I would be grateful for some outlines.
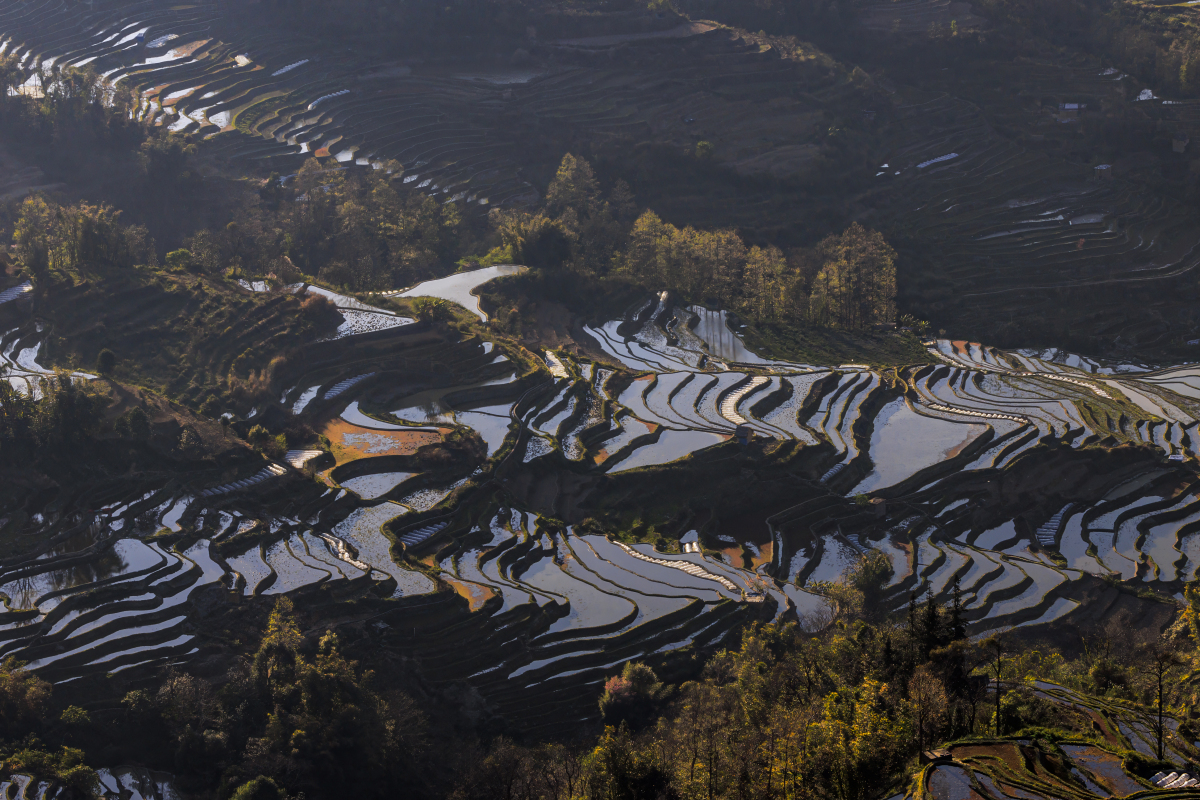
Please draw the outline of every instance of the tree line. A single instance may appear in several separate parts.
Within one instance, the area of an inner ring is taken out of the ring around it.
[[[607,727],[595,741],[526,747],[502,738],[456,788],[453,800],[636,800],[656,798],[702,799],[866,800],[904,791],[920,750],[964,736],[1059,737],[1076,738],[1092,736],[1091,717],[1039,698],[1031,686],[1035,679],[1053,681],[1083,692],[1141,703],[1150,712],[1164,709],[1185,716],[1190,695],[1183,667],[1196,663],[1195,639],[1186,626],[1176,625],[1161,638],[1150,632],[1139,645],[1117,627],[1085,636],[1083,656],[1073,659],[1001,636],[968,640],[957,587],[949,605],[914,596],[900,618],[880,618],[862,599],[877,596],[891,569],[863,561],[832,586],[836,617],[797,623],[759,625],[744,631],[739,645],[711,657],[698,677],[675,687],[664,687],[645,664],[630,663],[608,681],[600,703]],[[1158,768],[1153,760],[1128,752],[1125,767],[1148,775]],[[1195,628],[1200,592],[1189,591],[1191,627]],[[1192,736],[1186,724],[1179,735]]]
[[[4,379],[4,370],[0,367],[0,457],[9,465],[36,463],[47,451],[56,451],[77,446],[95,436],[99,429],[107,400],[88,383],[74,380],[70,374],[62,372],[35,379],[37,393],[19,391],[9,380]]]
[[[442,203],[403,184],[404,169],[397,162],[388,162],[373,170],[350,170],[340,167],[327,167],[311,158],[286,185],[274,174],[259,189],[260,202],[248,206],[222,231],[200,231],[185,245],[208,270],[245,270],[258,274],[274,273],[283,281],[305,275],[356,291],[380,290],[407,285],[444,274],[473,245],[472,227],[464,220],[457,203]]]
[[[21,204],[13,235],[17,258],[37,289],[44,289],[56,272],[61,279],[69,274],[127,268],[137,265],[158,266],[154,242],[144,225],[125,226],[120,221],[120,212],[106,205],[94,206],[84,203],[66,207],[40,197],[29,197]]]
[[[981,53],[1008,58],[1033,36],[1084,51],[1156,88],[1183,97],[1200,97],[1200,38],[1191,24],[1171,5],[1114,4],[1092,0],[982,0],[974,5],[974,11],[994,23],[985,38],[973,33],[953,37],[930,35],[906,56],[921,59],[930,55],[929,51],[966,60]],[[879,56],[877,44],[856,35],[855,19],[861,9],[874,4],[866,0],[758,0],[751,4],[727,0],[680,0],[681,10],[699,17],[718,19],[753,30],[795,35],[820,41],[844,53],[869,60]],[[887,58],[903,52],[906,43],[891,42],[883,53]]]
[[[619,180],[606,197],[587,161],[567,153],[548,189],[543,208],[536,211],[493,211],[493,222],[504,248],[518,262],[549,270],[566,271],[585,281],[606,280],[631,281],[651,291],[673,290],[696,302],[712,302],[761,322],[796,323],[857,329],[895,321],[896,253],[881,234],[854,222],[840,234],[831,234],[813,248],[795,248],[786,253],[774,246],[748,246],[735,231],[678,228],[648,209],[639,214],[627,186]]]
[[[256,650],[233,665],[216,688],[207,681],[181,672],[170,673],[157,689],[133,690],[123,700],[127,722],[173,761],[183,783],[195,788],[219,787],[220,796],[253,797],[268,800],[290,796],[370,796],[405,780],[418,793],[421,781],[413,775],[424,772],[417,760],[425,753],[427,721],[409,696],[377,686],[372,674],[344,655],[337,635],[330,632],[313,641],[302,635],[292,602],[284,597],[273,607]]]
[[[442,203],[403,184],[403,166],[390,161],[368,171],[308,160],[294,177],[269,176],[252,194],[240,189],[226,196],[226,223],[201,225],[172,247],[170,266],[229,277],[268,276],[287,283],[308,278],[356,292],[384,290],[443,275],[457,266],[512,261],[545,268],[603,290],[603,282],[630,283],[655,291],[672,288],[693,301],[716,303],[758,321],[858,328],[895,321],[895,253],[880,234],[856,224],[810,248],[781,249],[768,245],[748,245],[735,231],[680,228],[639,207],[623,180],[603,192],[588,161],[567,153],[537,210],[493,210],[488,220],[466,215],[456,202]],[[178,197],[199,197],[201,184],[191,161],[196,149],[185,137],[151,129],[130,119],[131,97],[104,84],[92,71],[62,68],[42,77],[41,95],[0,93],[7,124],[30,141],[50,142],[104,162],[120,150],[137,165],[138,208],[156,197],[164,209]],[[64,207],[38,198],[24,203],[13,226],[19,259],[35,282],[58,270],[71,272],[80,262],[109,267],[154,266],[166,256],[145,225],[124,225],[117,210],[103,204]],[[16,92],[29,76],[11,59],[0,58],[0,83]],[[178,228],[179,212],[159,227]]]
[[[490,213],[491,234],[464,219],[454,203],[441,204],[396,182],[399,164],[365,172],[328,168],[311,159],[285,187],[275,175],[262,184],[255,200],[238,208],[237,219],[220,228],[198,230],[164,258],[166,267],[226,278],[265,276],[283,284],[314,279],[350,291],[378,291],[441,276],[454,264],[525,263],[578,285],[633,284],[649,291],[673,290],[694,301],[717,304],[759,322],[859,328],[896,321],[896,253],[880,234],[855,223],[811,248],[794,248],[785,253],[775,246],[748,246],[735,231],[678,228],[649,210],[639,213],[628,187],[620,180],[606,196],[587,162],[568,154],[548,190],[543,208],[533,211],[501,210]],[[138,266],[159,267],[158,246],[145,225],[124,225],[120,212],[106,205],[63,205],[35,196],[22,203],[12,229],[17,258],[40,289],[53,277]],[[466,257],[490,244],[496,245],[484,256]]]
[[[391,797],[402,783],[410,796],[478,800],[868,800],[905,790],[919,751],[959,737],[1086,738],[1092,734],[1091,716],[1037,696],[1032,681],[1042,679],[1184,719],[1175,735],[1167,725],[1157,726],[1161,736],[1197,736],[1186,712],[1192,696],[1200,592],[1189,586],[1187,613],[1162,636],[1133,636],[1118,626],[1083,634],[1082,655],[1072,658],[1001,635],[969,640],[958,588],[946,605],[914,594],[901,614],[883,614],[876,602],[891,576],[886,557],[862,559],[836,583],[825,585],[828,611],[794,622],[748,626],[728,649],[715,652],[681,684],[666,684],[645,663],[629,662],[608,678],[597,701],[604,729],[569,741],[521,743],[500,735],[484,745],[472,740],[482,730],[442,726],[436,733],[426,704],[391,686],[346,656],[336,632],[305,633],[290,599],[278,599],[251,651],[216,679],[170,670],[157,686],[131,690],[109,722],[92,723],[83,709],[66,708],[55,722],[51,688],[11,661],[0,667],[0,765],[89,790],[96,782],[82,749],[41,744],[36,736],[89,748],[123,731],[146,760],[174,770],[180,788],[243,800],[338,796]],[[1154,759],[1128,753],[1124,767],[1147,776],[1159,767]]]

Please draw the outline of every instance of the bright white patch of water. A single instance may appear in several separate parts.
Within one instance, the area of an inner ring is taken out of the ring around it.
[[[511,265],[497,265],[467,272],[459,273],[443,278],[424,282],[408,290],[389,294],[402,297],[436,297],[456,303],[475,314],[482,320],[487,321],[487,315],[480,307],[475,291],[481,285],[496,278],[517,274],[526,270],[525,266]]]

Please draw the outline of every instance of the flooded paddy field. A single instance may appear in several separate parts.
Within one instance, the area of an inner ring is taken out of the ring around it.
[[[327,424],[322,432],[330,441],[330,449],[338,465],[359,459],[387,455],[411,455],[423,446],[440,442],[443,434],[438,430],[378,430],[353,424],[339,417]]]
[[[19,525],[43,544],[0,562],[0,653],[22,659],[50,681],[92,681],[113,673],[131,676],[203,659],[226,646],[198,610],[287,596],[330,615],[349,599],[384,622],[380,642],[419,654],[436,683],[465,682],[542,733],[563,729],[564,719],[594,719],[594,701],[578,693],[632,658],[664,659],[723,646],[749,621],[792,620],[818,628],[832,611],[828,587],[877,552],[892,568],[879,603],[899,610],[913,594],[961,600],[971,634],[1065,624],[1085,609],[1080,599],[1106,575],[1173,597],[1200,564],[1200,485],[1168,457],[1196,458],[1200,390],[1192,388],[1192,368],[1123,370],[1049,354],[1010,353],[968,342],[928,341],[935,364],[878,371],[855,365],[810,365],[755,359],[725,317],[659,301],[661,313],[607,323],[590,329],[610,359],[602,364],[565,352],[533,353],[448,330],[435,335],[407,325],[388,332],[402,348],[357,335],[321,344],[331,356],[300,365],[249,420],[303,421],[318,437],[278,457],[185,480],[134,483],[90,497],[25,511]],[[1005,475],[1040,476],[1048,488],[992,499],[988,482]],[[36,331],[2,340],[21,364],[36,364]],[[654,535],[639,535],[631,517],[654,507]],[[447,618],[457,620],[445,637],[435,633]]]
[[[1194,364],[1086,357],[1055,348],[1008,350],[954,335],[922,340],[904,330],[875,332],[919,364],[830,357],[738,320],[756,309],[707,307],[665,292],[640,297],[621,318],[570,316],[569,336],[532,336],[525,301],[489,320],[480,287],[526,268],[501,264],[378,295],[311,286],[324,327],[283,347],[238,345],[264,361],[227,397],[184,379],[169,397],[223,426],[234,452],[115,468],[80,462],[80,486],[13,483],[0,522],[0,652],[105,712],[121,713],[123,696],[168,674],[224,675],[248,653],[272,606],[294,603],[308,639],[335,630],[355,664],[387,678],[410,673],[430,696],[456,698],[490,730],[520,737],[569,737],[598,724],[597,694],[623,665],[639,659],[675,685],[755,623],[788,623],[814,635],[844,611],[839,587],[866,563],[886,565],[863,610],[893,620],[918,598],[958,607],[969,635],[1054,640],[1093,627],[1098,610],[1124,603],[1123,626],[1152,631],[1200,569],[1200,372]],[[264,172],[293,172],[312,155],[332,169],[373,170],[479,221],[489,208],[519,208],[538,199],[512,146],[524,133],[494,121],[534,117],[542,131],[662,131],[683,116],[689,143],[739,91],[712,92],[710,62],[733,63],[758,102],[776,92],[759,67],[772,60],[794,106],[810,103],[775,41],[738,42],[710,25],[677,36],[703,68],[663,70],[668,90],[629,83],[619,53],[564,51],[553,67],[496,71],[463,67],[438,75],[418,61],[378,69],[357,53],[335,53],[261,32],[235,34],[222,7],[0,2],[0,41],[34,71],[52,63],[91,64],[117,85],[135,90],[135,118],[182,134],[204,154],[252,160]],[[949,263],[947,295],[979,314],[1018,306],[1009,289],[1052,295],[1064,280],[1147,282],[1192,270],[1194,233],[1173,200],[1155,204],[1130,185],[1049,186],[1078,179],[1046,166],[1046,188],[1030,185],[1045,160],[1005,146],[975,111],[946,96],[918,108],[888,108],[881,116],[899,147],[875,197],[880,220],[945,247],[931,258]],[[1036,745],[966,745],[924,771],[913,792],[933,797],[1118,796],[1148,788],[1126,776],[1113,752],[1152,753],[1151,720],[1125,704],[1082,699],[1060,686],[1037,686],[1041,700],[1094,713],[1096,741],[1052,748],[1057,786],[1037,765]],[[1,378],[28,396],[44,392],[58,360],[56,323],[35,317],[0,334]],[[865,27],[919,31],[956,13],[945,2],[923,1],[860,11]],[[169,779],[111,761],[100,777],[108,796],[174,796]],[[229,288],[239,303],[295,305],[300,286],[255,276]],[[157,452],[184,453],[188,432],[154,420]],[[19,284],[0,293],[5,312],[43,302]],[[25,778],[0,789],[5,796],[53,796],[52,788]],[[466,310],[440,322],[413,298],[441,298]],[[536,47],[601,48],[623,43],[592,39]],[[541,331],[559,324],[544,307],[532,313]],[[661,43],[638,39],[638,52],[653,60]],[[654,103],[655,91],[677,95],[668,113]],[[952,132],[927,142],[928,120]],[[967,186],[974,195],[963,207],[950,201]],[[1186,741],[1171,757],[1196,760]],[[64,381],[104,383],[79,371]],[[769,166],[774,144],[752,156]]]

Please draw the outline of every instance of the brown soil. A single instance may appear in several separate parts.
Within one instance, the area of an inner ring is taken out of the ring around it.
[[[730,564],[741,566],[743,562],[743,552],[741,547],[727,547],[725,548],[721,548],[718,552],[722,553]]]
[[[759,555],[751,558],[751,569],[756,570],[758,567],[771,562],[773,558],[773,541],[759,546]]]
[[[601,448],[594,457],[594,463],[600,464],[607,460],[612,454],[605,448]],[[658,430],[659,425],[655,423],[646,422],[643,420],[648,429],[646,436]]]
[[[562,303],[543,301],[538,303],[533,315],[533,325],[527,325],[523,332],[521,342],[531,350],[564,349],[576,356],[611,363],[613,358],[606,354],[593,337],[583,330],[583,319],[570,311]]]
[[[967,435],[961,443],[950,448],[943,452],[943,458],[948,460],[957,456],[981,435],[986,431],[988,426],[975,424],[967,425]]]
[[[1093,731],[1104,739],[1107,744],[1115,748],[1123,749],[1124,745],[1106,722],[1102,715],[1095,711],[1088,711],[1087,716],[1091,719]]]
[[[468,601],[470,612],[478,611],[495,593],[488,587],[442,575],[442,580],[451,586],[455,592]]]
[[[760,565],[771,563],[773,555],[773,542],[769,542],[759,546],[759,556],[754,556],[751,550],[750,569],[755,571]],[[718,552],[724,554],[728,562],[739,567],[744,566],[745,552],[740,546],[721,548]]]
[[[951,751],[954,758],[960,761],[974,757],[986,757],[1000,759],[1012,770],[1017,773],[1022,773],[1025,769],[1024,759],[1018,751],[1016,745],[1005,744],[1001,745],[970,745],[952,748]]]
[[[1111,791],[1114,796],[1123,796],[1146,788],[1139,785],[1125,773],[1122,760],[1119,756],[1096,748],[1091,748],[1084,758],[1076,757],[1075,761],[1091,772],[1098,782]]]
[[[359,459],[387,455],[414,455],[421,446],[440,443],[450,429],[402,431],[391,431],[367,429],[347,422],[339,417],[327,422],[320,432],[330,440],[330,453],[335,457],[335,467]]]

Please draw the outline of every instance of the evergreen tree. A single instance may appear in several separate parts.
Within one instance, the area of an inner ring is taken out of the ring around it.
[[[955,576],[948,628],[948,633],[950,641],[958,641],[966,638],[966,626],[963,617],[964,608],[962,600],[960,578]]]
[[[914,589],[910,594],[910,600],[908,605],[907,624],[907,629],[910,645],[914,644],[920,640],[917,622],[918,596]]]
[[[942,628],[941,610],[936,602],[931,590],[927,594],[926,600],[921,620],[920,640],[922,645],[922,651],[925,658],[929,658],[929,653],[941,644]]]

